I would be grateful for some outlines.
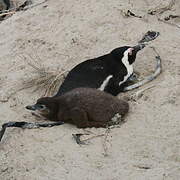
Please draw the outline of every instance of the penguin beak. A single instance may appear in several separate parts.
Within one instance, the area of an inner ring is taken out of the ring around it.
[[[133,48],[133,53],[135,54],[139,51],[145,47],[145,44],[139,44],[137,45],[131,48]]]
[[[29,105],[25,107],[26,109],[34,111],[38,109],[39,109],[37,105],[36,104],[34,105]]]

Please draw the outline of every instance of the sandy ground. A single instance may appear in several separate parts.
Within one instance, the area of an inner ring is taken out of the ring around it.
[[[23,12],[18,12],[0,24],[0,124],[10,121],[37,121],[24,107],[35,102],[37,98],[43,95],[43,90],[33,92],[34,88],[19,90],[28,77],[33,75],[31,67],[27,65],[27,61],[34,59],[50,69],[59,68],[68,69],[87,59],[99,56],[109,52],[116,47],[126,45],[136,45],[137,41],[141,39],[142,35],[149,30],[157,30],[162,34],[154,41],[149,44],[155,46],[162,57],[163,73],[155,80],[144,87],[154,84],[154,87],[144,92],[142,97],[134,101],[130,100],[130,111],[124,124],[119,128],[112,129],[108,135],[106,144],[107,150],[106,157],[103,146],[104,137],[99,137],[92,140],[85,146],[78,146],[72,138],[72,133],[80,133],[84,131],[70,125],[66,125],[50,128],[27,130],[12,128],[8,129],[0,145],[0,180],[60,180],[121,180],[180,180],[180,174],[180,53],[179,49],[180,41],[180,28],[158,21],[157,18],[163,18],[171,14],[180,16],[180,1],[176,0],[172,9],[158,15],[147,15],[148,10],[157,7],[161,7],[171,1],[155,0],[93,0],[89,1],[79,0],[50,0],[43,4]],[[138,54],[134,68],[143,76],[150,74],[155,66],[154,54],[148,46]],[[121,12],[129,9],[136,14],[143,16],[142,19],[134,17],[124,17]],[[105,132],[104,128],[94,129],[87,129],[96,134],[100,134]],[[180,19],[176,18],[169,21],[180,25]],[[124,94],[128,96],[134,94],[137,90]]]

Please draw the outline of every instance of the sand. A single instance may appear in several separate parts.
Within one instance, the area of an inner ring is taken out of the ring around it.
[[[165,6],[171,1],[155,0],[105,0],[93,0],[89,1],[79,0],[48,0],[48,2],[22,12],[18,12],[0,23],[0,124],[10,121],[26,121],[33,122],[38,121],[24,107],[35,102],[37,98],[43,96],[44,90],[33,91],[35,88],[22,89],[24,81],[33,75],[33,70],[26,62],[35,61],[51,70],[59,68],[68,70],[84,60],[102,55],[117,47],[127,45],[135,45],[148,30],[160,31],[160,36],[138,53],[134,68],[140,73],[141,77],[148,75],[153,71],[155,64],[154,54],[150,46],[155,46],[162,59],[163,72],[157,79],[141,88],[154,85],[154,87],[144,91],[142,96],[135,100],[130,100],[130,111],[124,124],[118,128],[111,129],[106,141],[106,153],[104,149],[104,136],[90,140],[88,145],[80,146],[73,140],[72,133],[81,133],[85,131],[70,125],[49,128],[26,130],[15,128],[9,128],[0,144],[0,180],[61,180],[137,180],[180,180],[180,58],[180,28],[172,24],[180,25],[180,18],[171,19],[165,23],[157,20],[172,15],[180,15],[180,1],[176,0],[172,8],[160,14],[149,15],[148,10]],[[127,17],[123,15],[128,9],[144,18]],[[107,130],[101,128],[86,129],[97,135],[103,133]],[[137,89],[128,93],[120,94],[118,98],[135,94]]]

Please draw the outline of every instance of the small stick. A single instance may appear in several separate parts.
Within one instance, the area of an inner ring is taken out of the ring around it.
[[[9,122],[2,125],[2,128],[0,132],[0,141],[1,141],[7,127],[16,127],[26,129],[30,129],[44,127],[49,127],[58,126],[64,124],[64,122],[55,122],[43,123],[39,123],[35,122],[35,123],[26,122],[22,121],[23,122]]]
[[[139,18],[142,18],[142,16],[137,15],[132,12],[133,11],[128,10],[127,12],[127,16],[131,16]]]
[[[83,134],[79,133],[81,134],[72,134],[72,135],[75,140],[77,144],[82,145],[86,145],[85,141],[87,141],[98,137],[105,136],[104,132],[103,134],[96,135],[89,138],[87,138],[83,140],[80,139],[81,136],[86,135],[90,135],[88,134]]]
[[[163,20],[159,18],[158,17],[158,21],[162,22],[169,25],[176,27],[179,29],[180,29],[180,25],[178,25],[174,23],[168,22],[167,20]]]
[[[171,15],[171,14],[163,19],[166,21],[167,21],[171,20],[169,19],[180,18],[180,15]]]
[[[83,141],[87,141],[95,138],[105,136],[105,134],[98,134],[100,135],[96,135],[89,138],[84,139]]]
[[[147,90],[152,88],[156,86],[155,85],[151,85],[151,86],[146,87],[142,89],[141,89],[138,91],[133,95],[132,96],[131,98],[135,100],[139,98],[143,95],[142,93]]]
[[[152,168],[148,166],[135,165],[133,166],[136,167],[140,169],[144,169],[147,170]]]

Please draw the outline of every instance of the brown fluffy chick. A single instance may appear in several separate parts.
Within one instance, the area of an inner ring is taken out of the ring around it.
[[[110,123],[112,118],[116,115],[124,116],[129,110],[129,106],[128,103],[102,91],[96,89],[86,88],[78,88],[70,91],[61,96],[57,97],[45,97],[38,99],[36,105],[26,106],[27,109],[32,110],[36,110],[40,112],[40,114],[52,121],[62,121],[65,123],[69,123],[75,125],[79,128],[94,127],[106,127]]]

